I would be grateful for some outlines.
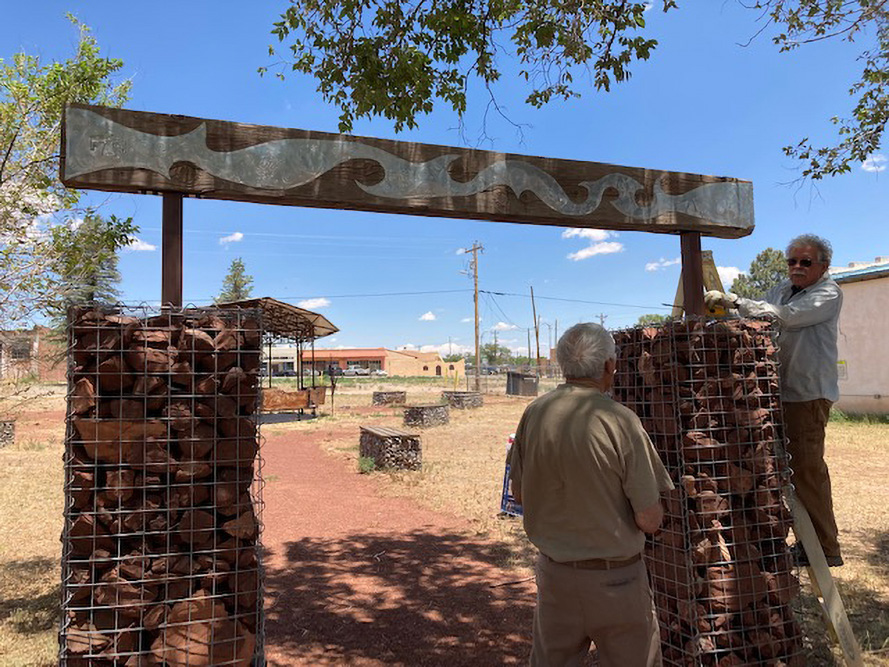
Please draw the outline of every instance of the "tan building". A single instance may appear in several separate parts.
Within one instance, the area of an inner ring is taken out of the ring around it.
[[[0,380],[17,380],[32,377],[43,382],[65,382],[67,365],[64,346],[52,338],[52,330],[42,326],[35,326],[30,330],[0,331]]]
[[[439,352],[420,352],[404,350],[394,351],[386,349],[388,366],[386,369],[390,375],[401,376],[422,376],[465,377],[465,359],[452,362],[444,362]]]
[[[839,321],[838,354],[840,399],[835,406],[843,412],[889,414],[889,338],[886,334],[889,330],[889,257],[877,257],[874,263],[857,262],[844,269],[831,268],[831,275],[843,291],[843,305]]]
[[[344,370],[350,366],[358,366],[372,370],[382,370],[391,376],[440,376],[444,377],[465,376],[465,361],[461,359],[455,362],[444,362],[438,352],[422,352],[403,350],[391,350],[384,348],[357,348],[329,349],[317,348],[313,351],[309,349],[302,349],[303,370],[312,368],[313,358],[316,369],[324,371],[331,364]],[[298,372],[297,361],[299,353],[297,347],[273,347],[271,351],[271,367],[273,374],[292,371]]]

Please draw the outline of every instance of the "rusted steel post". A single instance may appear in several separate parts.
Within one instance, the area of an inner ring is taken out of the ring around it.
[[[701,235],[697,232],[681,232],[680,237],[681,245],[683,300],[686,316],[702,316],[706,313],[703,298],[703,270],[701,244]]]
[[[163,197],[162,214],[162,296],[161,301],[163,307],[182,308],[183,295],[183,198],[181,194],[171,193],[164,193]]]

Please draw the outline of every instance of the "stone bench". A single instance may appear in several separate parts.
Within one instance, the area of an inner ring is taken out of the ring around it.
[[[433,404],[431,405],[422,405],[406,406],[404,410],[404,426],[410,426],[429,427],[441,425],[449,423],[449,408],[448,404]]]
[[[374,391],[372,394],[372,406],[403,405],[406,403],[406,391]]]
[[[372,459],[376,468],[389,468],[413,470],[420,470],[422,463],[421,440],[419,435],[398,429],[387,427],[380,427],[360,426],[359,456]]]
[[[469,409],[482,407],[483,403],[483,398],[481,392],[463,391],[442,391],[442,400],[448,403],[450,407],[458,409]]]

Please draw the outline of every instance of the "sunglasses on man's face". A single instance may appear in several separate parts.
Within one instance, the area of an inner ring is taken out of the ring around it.
[[[794,258],[787,259],[787,265],[792,267],[798,264],[803,267],[808,268],[812,266],[813,262],[812,260],[806,258],[798,260]]]

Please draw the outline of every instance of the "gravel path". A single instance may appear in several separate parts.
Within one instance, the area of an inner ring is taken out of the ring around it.
[[[473,536],[466,520],[420,508],[407,499],[385,497],[379,493],[379,481],[351,470],[347,463],[324,454],[317,445],[318,434],[291,433],[269,436],[263,448],[266,477],[263,540],[266,551],[266,656],[271,665],[466,665],[479,666],[526,663],[530,648],[530,635],[535,589],[533,581],[514,583],[518,575],[500,568],[504,555],[499,545]]]

